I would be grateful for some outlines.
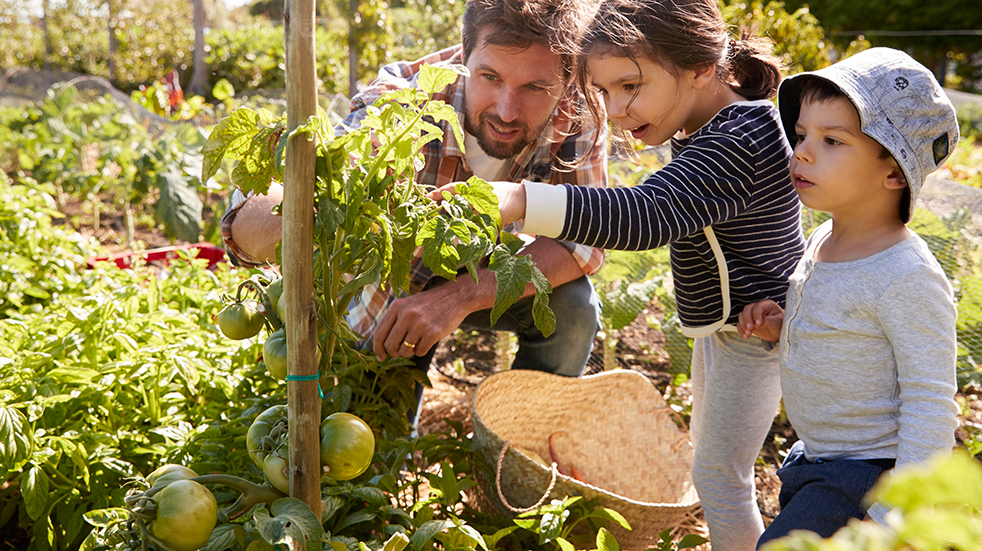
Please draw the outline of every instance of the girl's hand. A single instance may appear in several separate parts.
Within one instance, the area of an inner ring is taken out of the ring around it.
[[[526,209],[526,194],[524,184],[511,182],[493,181],[489,183],[498,199],[500,214],[503,226],[524,218]],[[456,183],[449,183],[428,193],[427,197],[436,202],[442,201],[444,191],[454,195]]]
[[[739,334],[746,339],[752,336],[756,336],[766,341],[775,342],[779,341],[785,311],[776,303],[770,300],[765,300],[747,305],[739,315],[737,327]]]

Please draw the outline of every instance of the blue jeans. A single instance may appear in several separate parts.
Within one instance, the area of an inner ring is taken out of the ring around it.
[[[511,369],[531,369],[571,377],[581,376],[593,348],[594,340],[600,328],[600,301],[589,278],[585,276],[555,288],[549,296],[549,305],[556,317],[556,329],[547,339],[535,326],[532,313],[533,296],[519,300],[501,315],[494,326],[490,324],[491,310],[484,310],[473,313],[463,320],[461,327],[513,332],[517,335],[518,347]],[[427,370],[435,352],[435,347],[425,354],[414,358],[418,368]]]
[[[786,535],[793,530],[809,530],[824,538],[828,538],[854,518],[863,519],[868,511],[861,501],[881,474],[894,466],[895,459],[881,459],[859,460],[844,459],[824,461],[820,459],[813,461],[806,459],[803,449],[803,442],[797,441],[792,447],[782,466],[777,472],[782,484],[779,496],[781,512],[764,532],[757,544],[758,549],[766,542]]]

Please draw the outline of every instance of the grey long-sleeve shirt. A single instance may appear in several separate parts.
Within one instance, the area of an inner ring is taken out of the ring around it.
[[[781,383],[787,415],[804,445],[807,459],[853,459],[896,458],[898,467],[922,461],[939,452],[950,452],[954,444],[958,407],[954,400],[956,351],[955,326],[956,312],[948,279],[923,240],[918,235],[862,260],[836,263],[814,262],[814,252],[832,229],[829,221],[812,233],[803,257],[790,280],[780,346],[782,357]]]

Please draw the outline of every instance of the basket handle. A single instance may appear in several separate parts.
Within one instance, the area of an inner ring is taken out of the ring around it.
[[[496,467],[495,485],[498,496],[503,504],[510,510],[515,513],[525,513],[535,510],[543,504],[553,490],[557,479],[558,471],[556,461],[551,464],[551,478],[550,483],[541,498],[532,506],[525,508],[517,508],[510,505],[501,490],[501,469],[504,456],[506,452],[511,446],[510,441],[506,441],[503,446],[499,454]]]

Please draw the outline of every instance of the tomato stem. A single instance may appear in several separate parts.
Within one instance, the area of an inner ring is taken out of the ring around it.
[[[289,496],[267,484],[261,486],[239,477],[223,474],[208,474],[189,479],[202,484],[221,484],[229,486],[242,492],[233,504],[226,509],[226,515],[231,520],[238,518],[247,512],[254,506],[260,503],[272,503],[278,499]]]

